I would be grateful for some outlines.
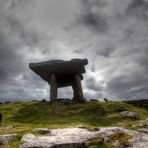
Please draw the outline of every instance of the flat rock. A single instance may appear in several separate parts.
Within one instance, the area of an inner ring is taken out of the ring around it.
[[[71,85],[66,82],[73,82],[73,75],[77,74],[81,75],[80,76],[81,81],[83,79],[83,75],[81,74],[85,73],[85,66],[83,66],[88,64],[88,60],[86,59],[73,59],[69,61],[57,60],[51,60],[43,62],[37,63],[30,63],[29,65],[30,69],[31,69],[42,78],[50,84],[50,83],[49,79],[52,74],[55,73],[58,80],[58,86],[61,87],[65,86],[69,86]]]
[[[147,148],[148,146],[148,134],[136,131],[125,129],[120,127],[116,127],[100,128],[100,130],[98,131],[88,131],[88,130],[84,128],[72,127],[68,127],[70,128],[58,129],[52,129],[49,135],[43,136],[36,136],[32,134],[27,134],[22,137],[21,141],[22,143],[19,148],[31,148],[35,147],[46,148],[84,148],[86,142],[90,139],[100,137],[103,139],[104,143],[111,142],[111,136],[116,133],[121,133],[121,132],[126,134],[131,135],[132,138],[129,140],[129,144],[133,146],[130,148],[138,148],[142,147],[143,148]],[[112,144],[116,145],[120,145],[119,141],[113,141],[114,143]]]
[[[52,129],[49,136],[38,136],[38,137],[31,134],[24,135],[21,140],[22,144],[23,143],[19,148],[28,148],[33,147],[48,148],[52,148],[56,146],[56,148],[73,148],[84,147],[84,143],[89,139],[97,137],[98,133],[96,132],[91,132],[86,129],[82,128],[76,128],[76,127],[74,128],[56,129]]]
[[[99,132],[99,136],[103,138],[105,143],[110,142],[111,142],[111,136],[116,133],[123,133],[131,135],[132,135],[136,134],[132,132],[134,131],[130,131],[126,129],[119,127],[108,127],[106,128],[100,128]]]
[[[128,141],[132,144],[132,147],[129,148],[148,148],[148,134],[144,133],[137,133],[139,132],[135,133],[136,134],[132,136],[134,137]]]
[[[5,144],[11,141],[13,141],[17,139],[17,134],[8,134],[4,135],[0,135],[0,144]]]
[[[146,133],[142,133],[137,131],[125,129],[120,127],[109,127],[107,128],[100,128],[99,132],[99,136],[103,138],[104,139],[104,143],[109,142],[110,142],[111,138],[111,135],[115,133],[118,133],[122,132],[126,134],[130,135],[134,138],[129,139],[129,144],[133,146],[129,147],[130,148],[148,148],[148,134]],[[116,144],[120,144],[118,143],[113,143]]]
[[[32,131],[37,132],[41,134],[49,134],[50,133],[50,129],[46,128],[37,128]]]
[[[124,111],[123,110],[120,114],[122,118],[127,118],[138,119],[139,117],[138,113],[134,112]]]

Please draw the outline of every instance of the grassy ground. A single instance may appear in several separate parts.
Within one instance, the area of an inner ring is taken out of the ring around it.
[[[31,132],[32,134],[32,129],[35,128],[39,127],[54,128],[58,128],[70,126],[81,125],[85,126],[89,129],[91,129],[95,127],[118,126],[127,128],[131,128],[131,126],[135,124],[139,120],[126,119],[122,119],[120,116],[120,112],[125,110],[137,112],[140,114],[140,120],[148,118],[148,111],[144,109],[141,109],[125,103],[105,102],[90,102],[83,104],[66,104],[58,102],[56,103],[49,103],[45,102],[31,101],[33,102],[23,103],[15,103],[1,104],[0,107],[0,111],[3,115],[3,120],[0,124],[1,124],[0,130],[0,134],[17,133],[21,136],[25,133]],[[20,142],[16,141],[10,144],[10,146],[16,148],[19,143]],[[2,127],[5,126],[13,126],[13,128],[3,129]]]

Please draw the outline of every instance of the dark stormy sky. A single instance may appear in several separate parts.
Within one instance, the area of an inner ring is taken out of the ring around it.
[[[72,58],[88,58],[89,64],[86,68],[88,72],[84,75],[85,79],[82,83],[84,90],[84,94],[86,98],[110,98],[115,100],[126,99],[139,99],[148,98],[148,0],[0,0],[0,101],[9,100],[26,100],[48,98],[49,92],[48,84],[28,68],[28,62],[36,62],[54,59],[61,59],[68,60]],[[72,92],[71,88],[59,89],[59,97],[72,97]]]

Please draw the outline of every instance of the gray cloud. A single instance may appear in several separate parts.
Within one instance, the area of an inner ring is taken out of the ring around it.
[[[102,14],[97,11],[101,6],[104,7],[104,2],[99,0],[99,1],[94,0],[94,1],[85,0],[81,0],[82,6],[81,12],[79,16],[78,15],[78,19],[77,22],[81,24],[84,28],[86,25],[86,27],[95,32],[97,31],[98,32],[102,33],[106,31],[107,31],[108,28],[105,15]]]
[[[115,49],[111,47],[107,48],[106,48],[99,50],[98,50],[96,54],[102,56],[107,57],[111,56],[110,55]]]
[[[120,0],[61,0],[60,2],[57,0],[1,0],[0,3],[0,81],[0,100],[27,100],[48,98],[49,89],[48,84],[28,68],[28,63],[42,61],[52,59],[63,59],[68,60],[72,58],[88,58],[90,64],[86,67],[87,71],[84,81],[82,83],[84,90],[85,97],[89,99],[92,98],[96,98],[127,99],[135,99],[148,98],[148,75],[147,77],[148,69],[148,19],[148,0],[130,0],[126,1]],[[72,88],[59,89],[59,97],[72,97]]]
[[[103,90],[103,87],[98,83],[97,83],[95,78],[93,77],[89,78],[86,80],[86,87],[91,90],[95,91],[99,91]]]
[[[126,11],[127,15],[132,14],[130,15],[135,15],[135,16],[144,18],[144,19],[148,18],[148,2],[145,0],[132,0],[132,1],[129,6],[128,5],[127,12]]]

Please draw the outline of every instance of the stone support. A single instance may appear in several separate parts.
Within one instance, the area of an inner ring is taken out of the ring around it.
[[[53,102],[57,100],[57,85],[56,78],[55,74],[52,74],[50,78],[50,101]]]
[[[79,75],[75,75],[75,79],[72,86],[74,94],[73,102],[74,101],[75,102],[79,102],[80,103],[85,101],[83,96],[83,92],[81,84],[81,79]]]

